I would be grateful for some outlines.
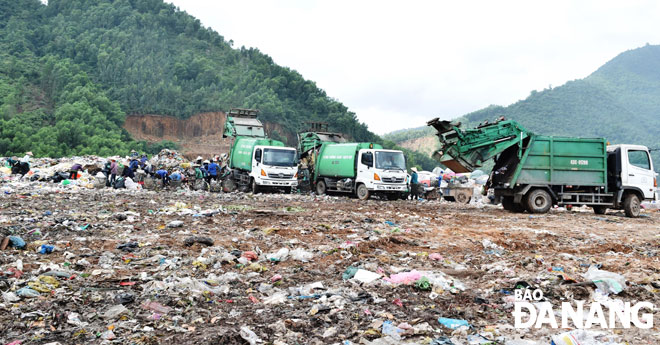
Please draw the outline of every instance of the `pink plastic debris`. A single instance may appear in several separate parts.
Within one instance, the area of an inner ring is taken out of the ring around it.
[[[432,253],[429,255],[429,259],[431,260],[440,261],[444,260],[443,256],[438,253]]]
[[[242,257],[243,257],[251,261],[257,260],[258,258],[258,256],[256,252],[251,251],[247,251],[242,253]]]
[[[384,278],[384,280],[389,282],[393,284],[404,284],[408,285],[413,283],[420,279],[421,279],[421,273],[416,271],[411,271],[409,272],[405,272],[391,275],[389,278]]]
[[[156,313],[163,314],[167,314],[173,309],[171,308],[163,305],[157,302],[151,301],[141,304],[144,309],[150,310]]]

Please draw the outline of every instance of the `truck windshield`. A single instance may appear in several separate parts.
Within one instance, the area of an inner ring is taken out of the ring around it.
[[[376,168],[380,169],[391,170],[393,169],[398,170],[406,170],[406,165],[404,156],[402,152],[394,152],[380,151],[376,151]]]
[[[264,151],[263,160],[263,164],[267,165],[278,166],[294,166],[295,162],[296,150],[277,149],[273,149],[267,148]]]

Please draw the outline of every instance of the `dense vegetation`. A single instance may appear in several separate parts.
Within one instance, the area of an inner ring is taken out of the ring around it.
[[[527,98],[506,107],[498,106],[491,106],[466,115],[458,119],[466,126],[473,126],[485,120],[493,120],[500,116],[516,120],[528,129],[536,133],[550,135],[592,137],[604,137],[612,144],[641,144],[653,148],[660,148],[660,46],[648,45],[637,49],[627,51],[614,58],[585,79],[570,81],[559,87],[532,92]],[[385,135],[386,139],[399,143],[405,140],[422,136],[430,130],[421,128]],[[656,171],[660,166],[660,152],[655,151],[653,155]]]
[[[154,113],[185,118],[198,112],[225,110],[231,107],[259,108],[262,120],[280,124],[285,132],[294,133],[301,129],[306,121],[329,121],[331,130],[345,133],[356,140],[382,142],[341,103],[328,97],[325,92],[293,70],[276,65],[270,57],[253,48],[233,49],[232,43],[211,29],[203,27],[197,19],[160,0],[50,0],[46,6],[37,0],[0,0],[0,155],[20,154],[31,150],[37,155],[60,156],[78,154],[101,154],[121,153],[136,147],[146,149],[145,144],[132,142],[128,134],[121,129],[126,114]],[[420,165],[434,164],[421,154],[411,160]]]

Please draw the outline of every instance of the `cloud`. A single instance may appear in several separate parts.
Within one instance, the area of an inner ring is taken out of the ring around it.
[[[233,41],[236,46],[256,47],[273,58],[276,63],[295,69],[308,79],[313,80],[331,96],[343,102],[378,134],[402,128],[420,126],[433,117],[453,118],[492,104],[507,105],[525,97],[532,91],[563,84],[567,81],[585,77],[620,52],[650,43],[660,43],[660,4],[655,1],[578,1],[558,0],[550,2],[521,1],[416,1],[412,2],[364,0],[360,1],[264,0],[227,1],[209,0],[173,0],[174,4]]]

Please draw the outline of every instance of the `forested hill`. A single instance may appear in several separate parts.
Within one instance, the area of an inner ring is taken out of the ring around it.
[[[126,114],[159,114],[185,118],[197,113],[209,111],[225,111],[231,107],[259,108],[262,120],[279,124],[286,132],[295,133],[308,121],[329,121],[331,130],[347,134],[356,140],[382,142],[341,103],[331,98],[313,82],[305,79],[293,69],[276,65],[270,57],[253,48],[232,48],[233,43],[211,29],[203,27],[197,19],[160,0],[49,0],[46,6],[38,0],[0,0],[0,155],[19,154],[31,149],[37,155],[107,154],[122,152],[136,145],[121,128]]]
[[[611,144],[641,144],[654,148],[660,148],[660,47],[653,44],[619,54],[585,79],[570,81],[559,87],[532,92],[526,99],[505,107],[499,106],[491,106],[466,115],[456,120],[463,122],[465,126],[473,126],[485,120],[493,120],[500,116],[517,120],[528,129],[538,134],[590,137],[605,137]],[[418,128],[386,135],[386,139],[401,143],[408,139],[433,135],[433,130],[424,128]],[[660,153],[653,153],[656,169],[660,166]]]

